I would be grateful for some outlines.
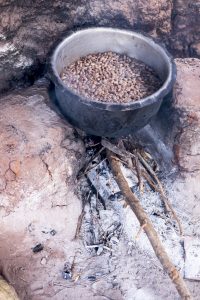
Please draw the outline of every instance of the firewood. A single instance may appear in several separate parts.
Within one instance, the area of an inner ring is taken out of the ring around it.
[[[156,255],[163,267],[164,271],[166,271],[168,275],[174,284],[179,294],[183,300],[191,300],[193,299],[188,289],[186,284],[178,271],[171,261],[160,240],[158,235],[151,222],[148,216],[141,205],[139,200],[130,188],[121,170],[120,163],[119,161],[113,158],[114,154],[109,150],[107,150],[107,156],[116,181],[121,191],[124,196],[127,203],[133,211],[137,218],[140,224],[147,236],[153,248]]]
[[[135,160],[139,160],[142,165],[150,175],[151,176],[155,183],[155,189],[160,195],[165,207],[166,211],[171,214],[176,221],[178,225],[181,237],[182,235],[183,237],[183,231],[182,226],[173,208],[171,203],[170,202],[158,177],[151,167],[142,156],[138,151],[134,151],[134,154],[128,151],[123,149],[119,149],[118,147],[107,140],[106,139],[102,139],[101,144],[107,149],[123,158],[131,158]],[[139,181],[140,180],[142,179],[138,177]],[[142,173],[144,177],[144,172],[142,172]]]

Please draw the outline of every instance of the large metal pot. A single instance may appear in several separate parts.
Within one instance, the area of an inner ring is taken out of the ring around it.
[[[135,32],[124,30],[108,28],[91,28],[75,32],[66,37],[55,49],[51,59],[51,77],[55,85],[55,91],[58,103],[63,113],[71,124],[80,128],[89,134],[101,136],[112,137],[126,135],[145,126],[158,111],[163,100],[172,90],[176,75],[175,65],[171,57],[166,50],[149,38],[141,34]],[[90,101],[78,95],[76,91],[65,86],[61,79],[60,75],[65,67],[79,58],[94,53],[105,52],[112,51],[117,53],[124,54],[142,61],[154,69],[163,81],[162,87],[152,95],[138,101],[121,104]]]

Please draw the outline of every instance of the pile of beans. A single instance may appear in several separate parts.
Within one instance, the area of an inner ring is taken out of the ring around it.
[[[77,60],[66,67],[61,75],[62,80],[66,86],[72,89],[81,96],[89,100],[94,101],[117,103],[126,103],[136,101],[142,98],[149,96],[160,88],[162,84],[162,82],[153,69],[146,65],[142,62],[130,57],[112,52],[107,52],[103,53],[91,54]]]

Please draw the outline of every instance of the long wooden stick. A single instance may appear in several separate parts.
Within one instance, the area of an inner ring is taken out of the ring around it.
[[[120,162],[113,158],[114,154],[109,150],[107,150],[107,156],[111,166],[116,181],[121,191],[124,196],[126,201],[131,208],[135,214],[140,224],[143,228],[153,248],[155,253],[162,265],[164,270],[165,270],[175,285],[178,292],[182,299],[187,300],[191,300],[193,299],[183,279],[180,274],[176,268],[170,260],[161,242],[160,241],[159,237],[147,215],[140,203],[138,199],[135,195],[131,190],[127,182],[122,173],[120,166]]]

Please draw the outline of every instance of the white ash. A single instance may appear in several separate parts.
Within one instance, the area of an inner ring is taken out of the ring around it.
[[[140,228],[139,222],[130,208],[125,206],[125,201],[120,192],[105,159],[99,163],[104,157],[100,156],[95,159],[97,166],[92,165],[92,170],[86,173],[96,191],[91,189],[84,178],[85,184],[83,189],[91,192],[91,197],[85,209],[86,214],[82,226],[80,235],[84,242],[88,255],[92,255],[96,260],[101,261],[101,268],[104,264],[103,272],[108,272],[104,265],[106,265],[111,273],[117,274],[118,281],[121,277],[120,288],[124,295],[125,299],[131,299],[130,286],[134,286],[132,298],[137,300],[141,297],[156,299],[177,299],[170,296],[159,297],[154,289],[149,289],[154,283],[150,282],[150,277],[145,273],[159,272],[163,273],[163,269],[154,252],[143,230],[136,240],[136,237]],[[146,184],[144,193],[140,196],[137,185],[138,178],[127,167],[123,166],[123,173],[129,181],[129,185],[137,195],[151,220],[169,256],[184,278],[194,280],[199,280],[195,253],[192,248],[187,246],[179,235],[177,224],[169,215],[166,215],[162,202],[158,194],[150,190]],[[169,195],[169,198],[183,226],[185,233],[193,235],[194,223],[190,227],[191,219],[190,210],[185,210],[186,202],[191,209],[185,194],[184,201],[181,193],[174,190],[175,184],[172,179],[166,178],[162,183]],[[143,281],[146,275],[146,281],[150,284],[143,285],[141,290],[139,289],[141,280]],[[194,247],[199,241],[198,235],[195,239]],[[87,248],[88,245],[96,245],[98,246],[94,248]],[[101,197],[105,203],[105,208],[102,204]],[[131,268],[130,261],[135,261]],[[200,232],[197,229],[196,233]],[[144,262],[141,262],[141,257]],[[138,273],[142,272],[139,276]],[[120,262],[122,263],[119,267]]]
[[[99,195],[106,201],[106,200],[111,199],[109,200],[115,199],[119,196],[120,190],[109,169],[106,162],[102,161],[97,167],[95,167],[88,172],[87,176],[90,181],[94,187],[98,190]],[[131,188],[137,184],[137,180],[136,175],[127,168],[123,166],[122,165],[122,170],[123,174],[126,178],[128,183]]]
[[[120,215],[116,212],[114,210],[104,209],[96,195],[93,194],[90,198],[88,203],[84,207],[85,215],[83,224],[82,229],[82,233],[84,244],[88,252],[98,255],[102,254],[102,252],[110,252],[117,244],[119,240],[121,233],[121,222]]]
[[[112,52],[106,52],[104,53],[91,54],[81,58],[67,66],[65,68],[61,75],[62,80],[67,86],[75,91],[81,96],[94,101],[117,103],[124,102],[132,102],[146,97],[157,91],[161,87],[162,82],[153,69],[146,65],[142,62],[130,57]]]
[[[140,229],[139,222],[129,206],[124,207],[125,201],[124,201],[119,188],[114,178],[105,161],[102,162],[102,163],[92,169],[87,175],[90,181],[97,191],[98,195],[104,199],[107,207],[112,207],[117,215],[123,227],[124,236],[126,236],[126,239],[131,242],[132,247],[138,247],[143,251],[149,253],[157,260],[149,241],[143,231],[142,231],[137,240],[136,237]],[[158,194],[150,190],[150,189],[146,184],[144,194],[140,196],[137,185],[137,177],[131,170],[121,164],[122,171],[130,187],[132,188],[139,198],[143,207],[147,213],[155,228],[158,233],[163,244],[168,254],[173,262],[183,275],[184,273],[184,251],[181,238],[176,227],[175,221],[169,216],[165,214],[163,204]],[[106,213],[101,214],[99,211],[101,222],[107,222]],[[108,201],[110,200],[119,200],[117,201]]]
[[[184,239],[185,259],[185,278],[192,280],[200,280],[200,241],[198,238],[192,237],[185,237]]]
[[[28,57],[23,55],[19,55],[19,57],[17,57],[17,61],[15,63],[15,67],[20,68],[25,68],[31,66],[33,64],[33,60],[32,59]]]
[[[8,53],[11,52],[16,52],[17,54],[17,50],[16,48],[12,43],[6,42],[5,43],[1,43],[0,46],[0,57],[2,57]]]
[[[103,241],[103,245],[108,247],[106,248],[100,246],[95,249],[86,247],[87,252],[91,259],[88,266],[85,270],[84,276],[88,281],[91,274],[96,279],[94,286],[96,291],[96,283],[112,282],[117,284],[123,295],[115,299],[150,299],[154,300],[161,299],[178,299],[176,292],[172,291],[172,286],[160,263],[155,255],[149,242],[146,237],[144,232],[141,232],[138,239],[135,239],[140,227],[138,222],[134,214],[129,207],[124,207],[125,200],[120,196],[120,200],[112,201],[105,199],[106,210],[102,205],[97,191],[94,191],[86,207],[86,215],[83,221],[81,231],[81,237],[85,245],[102,244],[102,238],[109,235],[116,223],[121,225],[113,231],[113,235],[108,242]],[[142,204],[149,216],[160,236],[163,244],[169,255],[182,274],[187,278],[186,271],[185,253],[187,249],[183,247],[178,231],[174,229],[175,222],[165,215],[163,206],[157,194],[146,188],[143,195],[140,199]],[[182,219],[183,210],[177,210],[177,203],[174,203],[174,199],[171,195],[170,199],[184,227],[188,225],[188,219]],[[87,192],[92,190],[86,180],[82,178],[82,189]],[[173,190],[172,184],[169,180],[163,183],[167,190]],[[195,263],[190,270],[195,270]],[[111,292],[113,297],[114,290],[112,288]],[[134,186],[134,192],[138,192]],[[190,276],[195,275],[193,271]],[[108,298],[109,293],[105,294]],[[161,287],[162,293],[159,292]],[[169,285],[169,289],[165,288]]]
[[[6,36],[4,34],[0,33],[0,41],[2,41],[6,40]]]

